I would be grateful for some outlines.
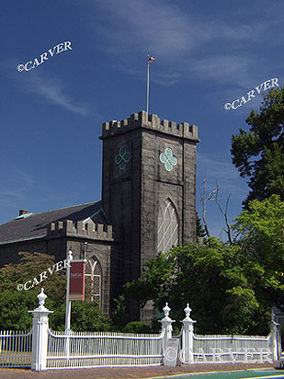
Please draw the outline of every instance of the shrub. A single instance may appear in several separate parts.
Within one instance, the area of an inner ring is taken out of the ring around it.
[[[123,332],[126,333],[153,333],[153,332],[150,326],[139,321],[132,321],[134,322],[130,322],[123,328]]]

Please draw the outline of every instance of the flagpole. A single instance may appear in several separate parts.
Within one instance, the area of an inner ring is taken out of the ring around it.
[[[155,60],[155,59],[152,55],[151,57],[148,53],[147,60],[147,89],[146,106],[146,111],[148,115],[149,107],[149,94],[150,78],[150,69],[149,67],[151,62],[152,64]]]
[[[149,64],[150,66],[149,61],[149,56],[148,54],[147,61],[147,94],[146,107],[146,111],[148,115],[149,103]]]

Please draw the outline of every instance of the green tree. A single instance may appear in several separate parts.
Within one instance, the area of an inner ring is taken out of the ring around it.
[[[220,242],[217,238],[209,238],[201,244],[192,243],[174,248],[166,254],[161,253],[154,259],[148,262],[147,266],[141,278],[126,285],[128,292],[143,305],[149,300],[153,300],[156,308],[161,310],[167,300],[173,310],[173,318],[180,321],[184,316],[183,309],[187,301],[193,310],[192,317],[198,321],[196,325],[197,331],[205,333],[249,333],[266,334],[269,330],[269,326],[271,307],[276,306],[284,312],[284,204],[279,195],[274,195],[262,201],[255,200],[249,203],[249,209],[243,211],[237,219],[233,229],[238,235],[238,239],[234,244],[230,245]]]
[[[255,199],[262,200],[274,194],[280,195],[281,200],[284,201],[284,136],[283,132],[284,116],[284,88],[280,89],[272,89],[269,93],[265,95],[259,113],[252,111],[246,121],[250,128],[248,132],[241,128],[238,135],[233,135],[231,149],[233,163],[239,170],[241,177],[248,179],[248,184],[251,190],[243,204],[247,209],[249,201]]]
[[[204,238],[206,235],[206,233],[202,225],[200,217],[199,218],[197,211],[196,213],[196,237],[199,238]]]
[[[8,264],[0,269],[0,291],[9,290],[17,291],[17,286],[35,278],[39,281],[40,277],[39,276],[41,272],[46,271],[55,264],[55,257],[48,254],[39,253],[19,252],[20,259],[19,263]],[[47,274],[47,279],[27,291],[23,290],[21,291],[22,293],[26,292],[30,294],[34,293],[39,294],[41,286],[44,287],[44,290],[47,296],[55,302],[61,304],[65,298],[66,276],[65,270],[57,271],[54,269],[52,276]]]
[[[71,308],[71,331],[78,331],[82,332],[86,331],[88,332],[99,331],[113,331],[114,329],[112,323],[113,322],[102,314],[99,308],[97,301],[92,302],[72,301]],[[52,329],[57,330],[65,330],[65,302],[59,306],[61,307],[57,307],[56,312],[50,315],[50,325]]]
[[[276,306],[284,312],[284,214],[284,203],[278,195],[272,195],[271,197],[262,201],[255,200],[249,203],[249,209],[242,212],[240,216],[236,219],[235,229],[239,234],[239,239],[238,243],[241,253],[246,259],[244,268],[256,295],[264,305]]]
[[[121,331],[127,323],[128,321],[128,312],[125,298],[124,294],[122,294],[116,299],[114,299],[115,307],[111,313],[111,318],[115,327],[116,331]]]
[[[57,272],[54,270],[52,276],[47,275],[47,279],[30,290],[17,291],[17,284],[23,284],[27,281],[36,278],[40,280],[39,276],[41,272],[46,271],[55,264],[55,257],[47,254],[37,253],[20,252],[20,262],[6,265],[0,269],[0,290],[1,294],[0,301],[0,329],[12,330],[21,329],[29,329],[31,326],[31,317],[26,311],[33,310],[38,306],[37,296],[42,286],[47,296],[46,303],[46,307],[54,312],[50,317],[50,327],[55,330],[64,330],[65,318],[66,273],[64,269]],[[110,320],[103,316],[97,303],[77,302],[72,302],[71,313],[71,328],[76,331],[98,331],[113,330],[112,324]]]
[[[123,329],[123,333],[141,333],[146,334],[153,333],[153,331],[150,326],[139,321],[133,321],[126,324],[126,325]]]
[[[177,320],[184,318],[184,308],[187,302],[193,310],[192,317],[197,320],[196,331],[204,333],[255,333],[256,331],[264,333],[268,332],[267,324],[271,313],[268,308],[262,309],[247,278],[245,268],[245,258],[244,254],[238,254],[241,246],[229,246],[214,238],[208,238],[203,244],[191,243],[174,248],[166,254],[160,253],[156,258],[149,261],[142,277],[126,285],[127,292],[143,305],[149,300],[153,301],[155,307],[161,311],[167,300],[173,310],[172,317]]]
[[[36,293],[19,292],[14,289],[7,290],[1,291],[0,302],[0,330],[27,330],[31,328],[32,318],[28,311],[34,310],[37,304]]]

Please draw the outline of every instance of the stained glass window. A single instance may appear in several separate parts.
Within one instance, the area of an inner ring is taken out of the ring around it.
[[[86,288],[85,292],[87,301],[92,301],[96,300],[100,303],[98,304],[101,305],[101,297],[102,275],[102,271],[101,266],[99,262],[95,256],[93,256],[93,257],[87,260],[85,277],[86,275]]]
[[[174,206],[171,201],[168,199],[160,203],[158,215],[158,223],[157,246],[157,251],[165,252],[169,250],[174,246],[178,245],[178,218],[176,210]]]

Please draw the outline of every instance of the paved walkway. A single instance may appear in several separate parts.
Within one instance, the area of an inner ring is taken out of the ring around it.
[[[195,374],[188,374],[191,376],[181,376],[169,378],[170,379],[189,379],[187,378],[194,379],[254,379],[280,379],[280,378],[284,379],[284,371],[272,369],[263,369],[260,371],[256,370],[236,371],[232,371],[225,373],[219,373],[221,372],[210,374],[212,373],[201,374],[203,373]]]
[[[266,367],[272,368],[277,366],[277,363],[273,364],[264,364],[206,364],[184,365],[172,368],[163,366],[151,367],[105,368],[56,370],[50,370],[42,372],[35,372],[30,370],[18,369],[0,369],[0,379],[12,379],[16,378],[25,379],[45,378],[58,379],[109,379],[145,378],[162,377],[186,374],[190,373],[220,371],[245,370],[251,368],[257,368],[260,370]],[[278,374],[284,375],[284,370],[275,370],[275,375]]]

